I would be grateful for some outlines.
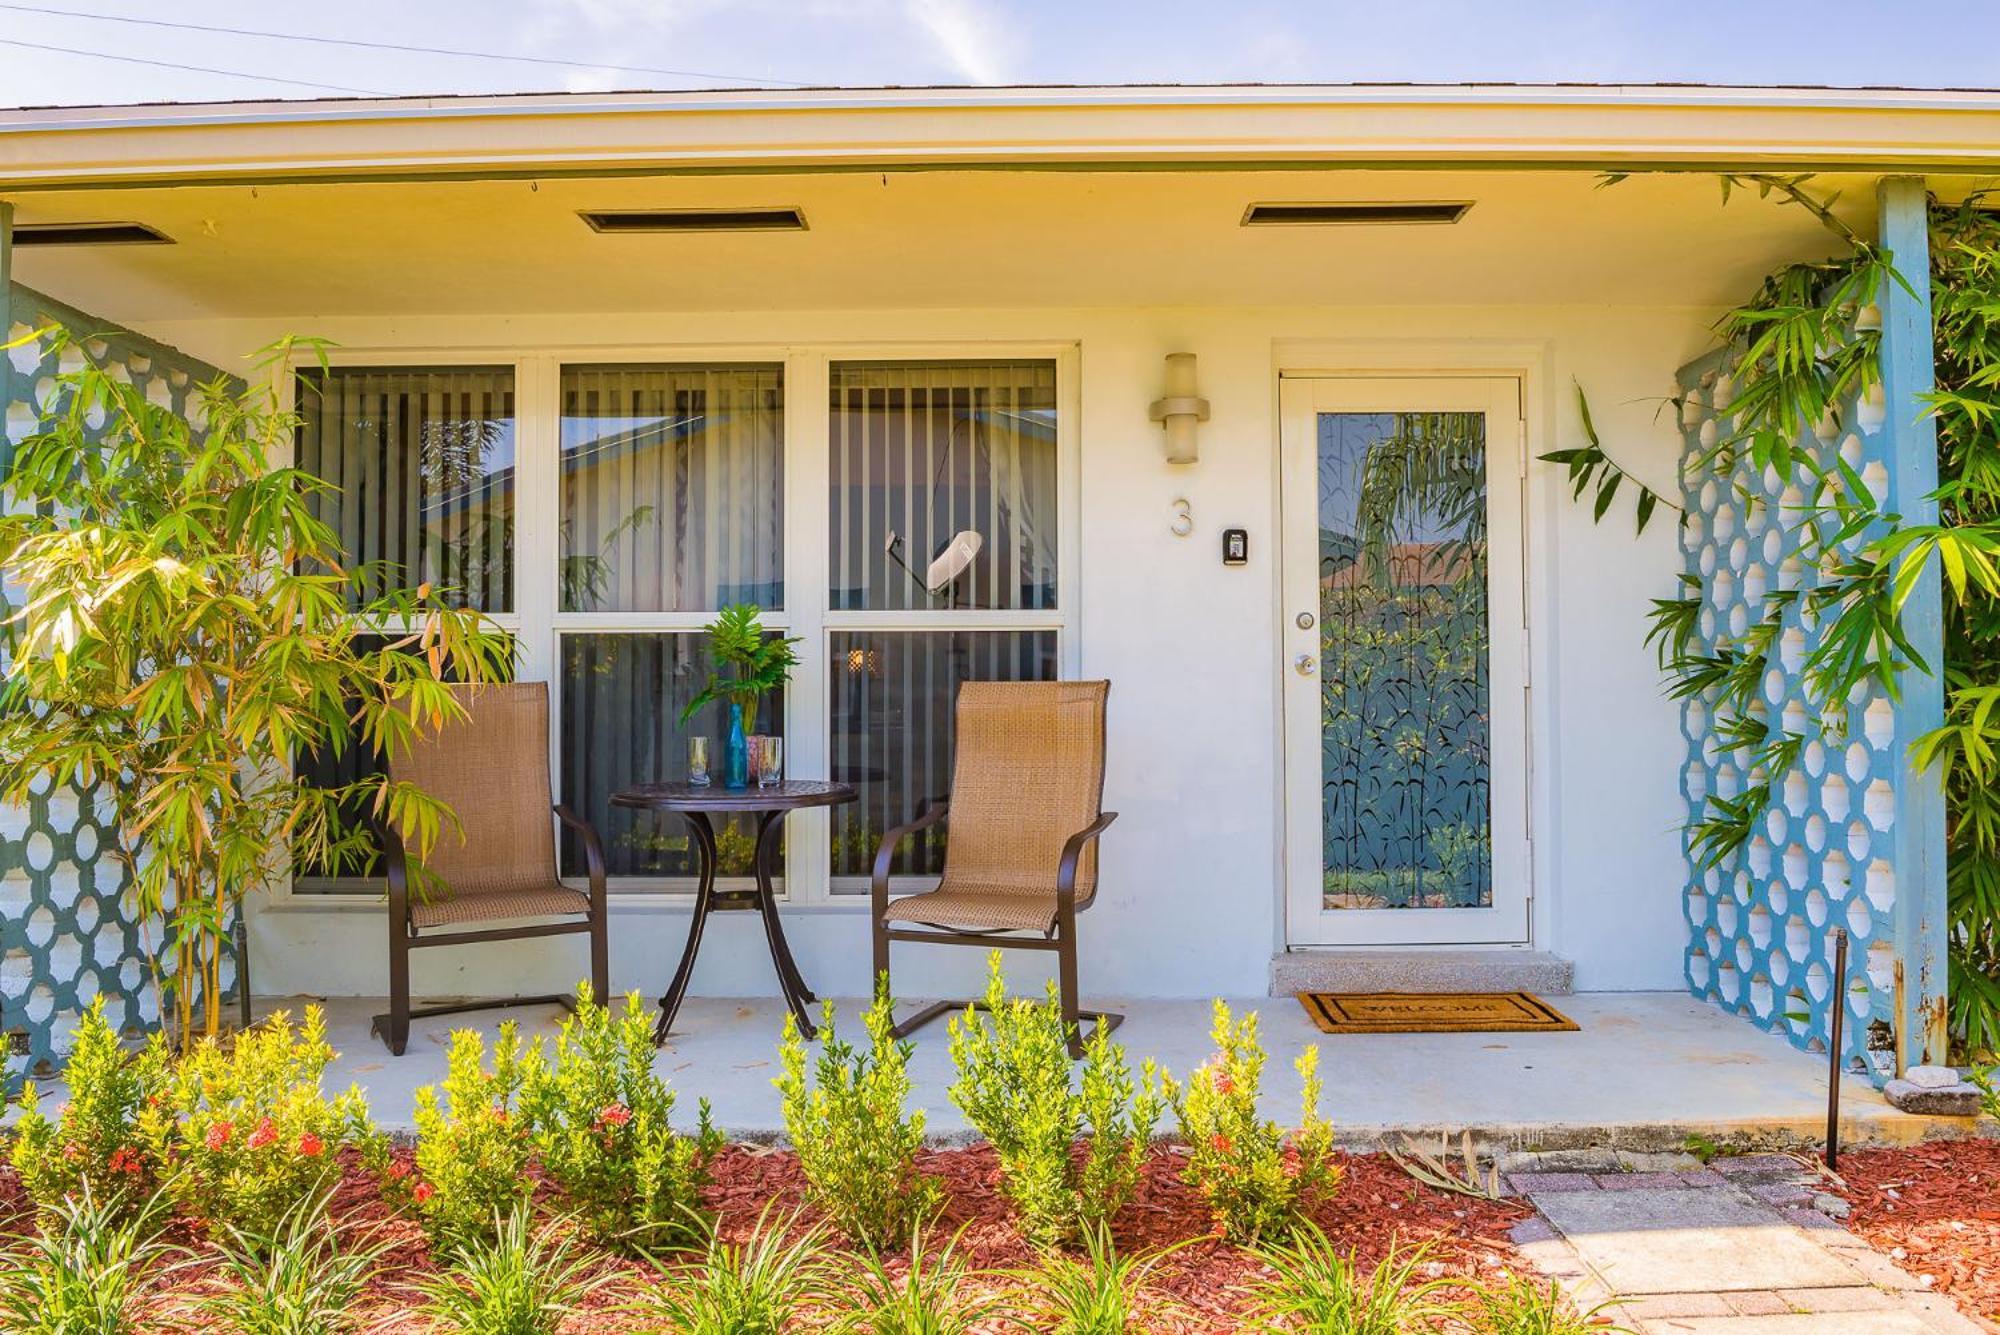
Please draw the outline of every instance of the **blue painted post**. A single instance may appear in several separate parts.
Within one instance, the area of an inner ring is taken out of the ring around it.
[[[1893,834],[1896,894],[1893,916],[1896,955],[1894,980],[1898,1071],[1920,1062],[1945,1060],[1947,1037],[1947,953],[1946,810],[1940,774],[1916,771],[1908,760],[1907,745],[1944,721],[1942,592],[1939,571],[1934,561],[1903,610],[1904,632],[1932,670],[1904,674],[1896,741],[1902,749],[1894,773],[1896,819]],[[1922,177],[1888,177],[1878,183],[1879,239],[1914,292],[1891,282],[1879,298],[1882,317],[1881,359],[1890,459],[1890,505],[1905,524],[1935,524],[1939,513],[1932,496],[1938,484],[1937,430],[1922,397],[1934,388],[1934,353],[1930,299],[1927,191]]]

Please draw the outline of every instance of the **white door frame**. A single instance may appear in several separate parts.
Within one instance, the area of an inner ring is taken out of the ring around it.
[[[1523,945],[1531,939],[1532,884],[1525,553],[1525,382],[1520,374],[1442,371],[1422,374],[1283,374],[1280,382],[1281,652],[1285,822],[1284,859],[1287,941],[1292,946]],[[1326,412],[1475,411],[1487,415],[1489,684],[1491,765],[1492,905],[1481,909],[1327,910],[1323,908],[1320,633],[1317,623],[1319,558],[1317,414]],[[1315,614],[1312,625],[1301,628],[1295,620],[1303,610]],[[1297,669],[1303,655],[1313,666],[1310,674]]]

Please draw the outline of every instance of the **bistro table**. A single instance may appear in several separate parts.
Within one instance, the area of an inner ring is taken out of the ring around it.
[[[662,1014],[655,1029],[655,1044],[666,1041],[690,980],[707,917],[716,911],[756,909],[761,915],[782,994],[803,1035],[811,1038],[817,1031],[806,1008],[818,998],[804,983],[784,937],[771,880],[784,816],[792,810],[840,805],[857,800],[857,789],[849,783],[788,779],[777,784],[733,789],[717,784],[698,786],[683,782],[643,784],[613,794],[611,804],[623,808],[679,813],[691,826],[698,854],[698,887],[688,938],[676,973],[661,1001]],[[757,816],[753,888],[716,891],[717,847],[711,816],[753,812]]]

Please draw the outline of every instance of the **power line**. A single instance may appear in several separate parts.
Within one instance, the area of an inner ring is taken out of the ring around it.
[[[503,61],[583,69],[598,69],[626,73],[664,75],[677,78],[717,80],[755,85],[781,84],[794,87],[811,86],[798,81],[627,65],[550,57],[411,45],[297,33],[278,32],[60,9],[17,3],[0,3],[0,9],[53,17],[65,17],[207,33],[385,51]]]
[[[299,80],[265,74],[173,62],[0,37],[0,45],[143,65],[185,72],[195,72],[262,81],[320,90],[372,96],[385,96],[377,90],[357,88],[321,82]]]

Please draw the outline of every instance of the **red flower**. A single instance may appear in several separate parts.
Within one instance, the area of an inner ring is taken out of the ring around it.
[[[319,1137],[307,1131],[300,1136],[297,1146],[297,1152],[300,1156],[311,1158],[320,1156],[324,1149],[324,1143]]]
[[[227,1145],[233,1132],[232,1123],[225,1121],[220,1121],[211,1125],[206,1135],[205,1142],[207,1149],[213,1152],[219,1152]]]
[[[600,1126],[624,1126],[632,1120],[632,1112],[621,1103],[614,1102],[601,1109],[596,1122]]]
[[[392,1163],[387,1170],[388,1176],[393,1180],[400,1181],[407,1178],[412,1171],[408,1163],[399,1160]]]
[[[81,1145],[74,1141],[69,1141],[64,1144],[62,1154],[63,1160],[74,1163],[81,1160],[84,1156],[84,1151]]]
[[[277,1133],[274,1122],[267,1116],[262,1118],[245,1143],[252,1150],[265,1148],[277,1142]]]
[[[1214,1085],[1217,1092],[1226,1095],[1234,1091],[1233,1081],[1226,1070],[1218,1070],[1215,1076]]]
[[[1218,1154],[1227,1155],[1233,1152],[1233,1142],[1230,1137],[1224,1134],[1218,1133],[1211,1137],[1211,1148]]]
[[[111,1170],[135,1176],[144,1171],[143,1156],[131,1147],[120,1147],[110,1156],[109,1165]]]
[[[434,1194],[434,1188],[428,1183],[419,1183],[415,1188],[412,1194],[412,1199],[420,1205],[428,1201]]]

